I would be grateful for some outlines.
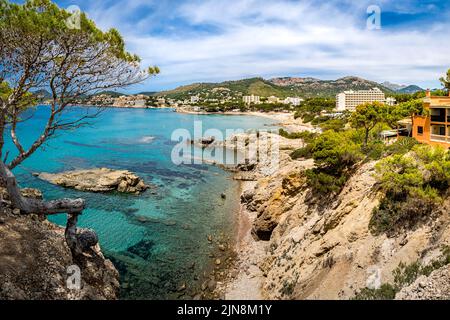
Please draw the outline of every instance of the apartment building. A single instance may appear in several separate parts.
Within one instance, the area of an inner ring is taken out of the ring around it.
[[[297,97],[289,97],[284,100],[285,105],[286,104],[290,104],[294,106],[299,106],[304,100],[304,99]]]
[[[389,106],[395,106],[397,102],[395,98],[393,97],[387,97],[385,103]]]
[[[385,94],[378,88],[374,88],[369,90],[363,90],[355,91],[351,90],[340,93],[336,96],[336,111],[343,111],[347,110],[350,111],[354,111],[357,106],[364,103],[369,103],[377,101],[384,103],[386,102]]]
[[[430,91],[427,91],[426,99],[424,97],[424,109],[429,110],[429,114],[425,116],[414,116],[413,121],[413,137],[420,142],[435,145],[440,145],[446,148],[450,148],[450,93],[448,97],[438,96],[431,96]]]
[[[260,97],[258,96],[252,95],[250,96],[243,96],[243,102],[247,104],[251,104],[251,103],[255,104],[259,104],[260,102]]]

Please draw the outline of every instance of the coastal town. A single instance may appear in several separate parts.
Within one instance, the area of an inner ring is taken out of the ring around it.
[[[117,93],[111,94],[103,93],[86,98],[77,100],[76,103],[81,105],[100,106],[123,108],[177,108],[189,111],[203,111],[207,110],[211,112],[220,111],[222,105],[230,105],[236,108],[230,111],[240,112],[244,107],[253,107],[257,109],[259,105],[269,105],[281,107],[282,108],[273,108],[277,111],[284,108],[284,110],[292,110],[300,106],[306,99],[297,96],[283,98],[272,95],[267,97],[256,95],[244,95],[241,91],[235,95],[225,94],[231,90],[225,88],[212,88],[212,93],[221,92],[221,97],[210,98],[208,94],[202,96],[198,95],[193,95],[183,100],[170,98],[166,96],[141,94],[121,95]],[[336,106],[335,111],[339,112],[346,111],[353,111],[357,105],[369,102],[373,102],[377,101],[392,106],[396,104],[396,99],[393,97],[386,97],[384,92],[377,88],[366,90],[346,90],[336,95]]]
[[[278,97],[273,95],[266,97],[252,94],[248,96],[241,92],[232,93],[229,88],[216,87],[197,95],[190,95],[186,92],[187,98],[183,99],[170,98],[166,95],[152,94],[135,94],[125,95],[117,93],[102,93],[78,100],[75,104],[90,106],[120,108],[172,108],[175,112],[190,113],[214,113],[241,114],[248,111],[294,114],[298,110],[302,110],[302,104],[311,99],[298,97]],[[430,117],[417,116],[413,119],[407,118],[399,120],[397,129],[386,130],[380,133],[387,140],[396,138],[402,135],[411,135],[421,142],[446,146],[450,145],[450,112],[446,106],[449,104],[445,97],[432,97],[429,89],[425,94],[424,103],[430,112]],[[355,111],[359,105],[377,102],[393,107],[397,102],[395,95],[387,96],[378,86],[370,89],[362,90],[347,89],[335,95],[335,108],[325,108],[315,115],[316,118],[340,118]],[[286,121],[285,126],[293,125],[293,121]],[[320,129],[306,128],[314,132]],[[293,127],[298,129],[299,125]]]
[[[171,3],[162,9],[133,0],[118,5],[86,4],[74,12],[62,7],[63,0],[0,1],[0,300],[177,300],[184,305],[179,315],[219,314],[220,310],[190,308],[190,300],[221,300],[231,307],[224,316],[269,316],[271,303],[232,305],[235,300],[450,300],[450,64],[445,54],[445,44],[425,41],[433,31],[446,30],[448,6],[410,4],[399,7],[395,1],[382,1],[392,13],[383,16],[383,29],[376,20],[382,9],[373,5],[374,15],[360,25],[366,7],[346,1],[347,9],[333,3],[310,5],[309,1],[279,1],[256,7],[246,0],[236,7],[220,2]],[[405,31],[399,20],[418,23],[424,30]],[[333,19],[317,19],[332,8]]]

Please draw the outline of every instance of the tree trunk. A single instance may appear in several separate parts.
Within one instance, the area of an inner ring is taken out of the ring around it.
[[[6,188],[14,207],[20,210],[22,214],[42,214],[49,215],[63,213],[68,213],[68,218],[65,233],[66,242],[71,251],[74,258],[98,243],[98,238],[94,231],[90,230],[77,231],[77,221],[79,216],[85,208],[85,201],[82,199],[63,199],[46,202],[38,199],[31,199],[23,197],[19,188],[15,177],[2,161],[0,161],[0,178],[6,181]]]
[[[2,160],[3,154],[4,138],[5,120],[5,116],[3,112],[0,112],[0,161]]]
[[[368,143],[369,135],[370,131],[369,129],[365,129],[365,134],[364,147],[367,147]]]

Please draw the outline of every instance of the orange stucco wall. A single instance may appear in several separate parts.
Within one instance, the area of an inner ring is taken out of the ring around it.
[[[445,142],[431,141],[430,137],[431,131],[430,133],[431,127],[431,122],[429,117],[421,116],[416,116],[414,117],[413,126],[413,134],[412,134],[415,139],[420,142],[432,145],[440,145],[446,148],[450,148],[450,143]],[[418,129],[419,125],[423,127],[423,134],[419,135],[418,133]]]
[[[420,116],[416,116],[414,117],[413,126],[413,137],[420,142],[426,143],[430,143],[430,119],[427,117]],[[419,136],[418,129],[419,126],[423,127],[423,134]]]

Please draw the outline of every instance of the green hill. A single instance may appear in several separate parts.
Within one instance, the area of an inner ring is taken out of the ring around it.
[[[247,95],[256,95],[264,97],[275,96],[282,98],[292,96],[298,96],[306,98],[313,97],[335,97],[336,94],[345,90],[363,90],[378,87],[387,94],[392,94],[393,91],[375,82],[356,77],[347,77],[334,80],[322,80],[311,78],[298,78],[287,77],[267,80],[260,78],[253,78],[234,81],[227,81],[220,83],[196,83],[157,93],[155,95],[178,99],[185,99],[197,95],[204,97],[217,98],[226,95],[236,96]]]
[[[408,86],[397,91],[400,93],[407,93],[409,94],[418,92],[423,91],[425,90],[416,85],[412,85]]]
[[[37,98],[42,100],[49,99],[52,97],[51,93],[46,90],[42,89],[43,90],[40,90],[33,92],[33,95],[37,97]]]
[[[102,91],[100,92],[99,92],[93,95],[93,96],[104,95],[108,95],[112,97],[116,98],[120,96],[126,96],[127,94],[119,92],[113,91]]]

